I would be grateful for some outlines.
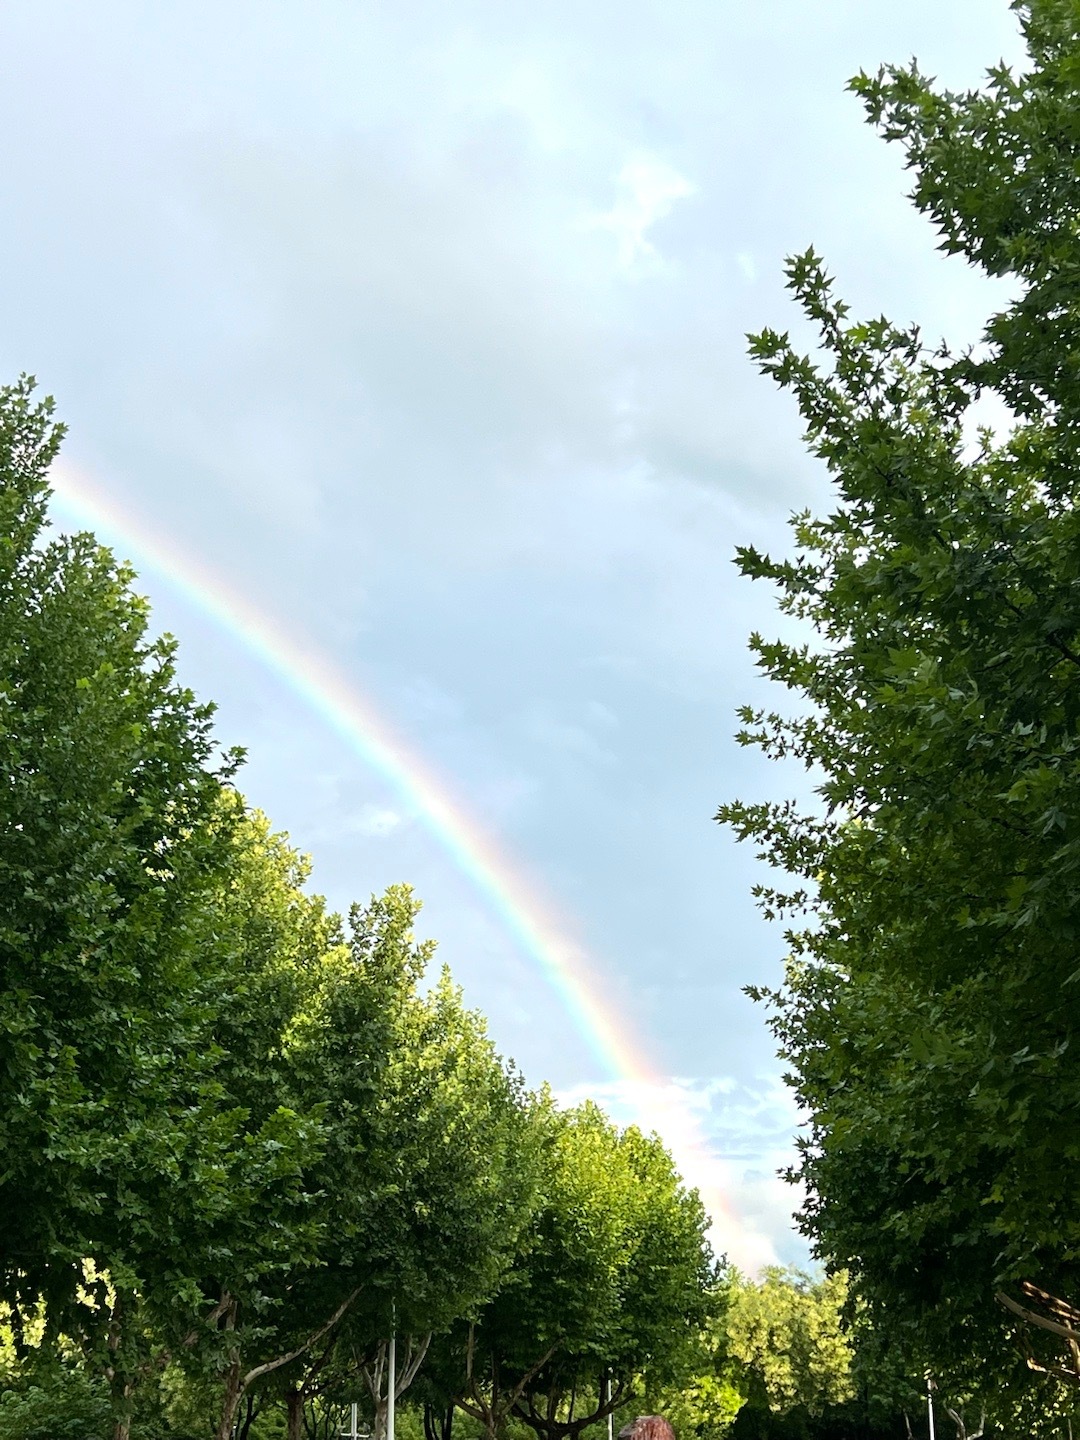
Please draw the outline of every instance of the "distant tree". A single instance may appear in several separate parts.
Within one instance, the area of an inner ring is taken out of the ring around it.
[[[752,642],[763,670],[801,698],[795,718],[746,709],[743,742],[803,762],[817,779],[820,808],[729,803],[720,816],[790,879],[758,891],[767,914],[793,917],[785,988],[770,998],[775,1030],[809,1120],[797,1171],[808,1187],[801,1223],[821,1257],[846,1270],[870,1323],[893,1337],[915,1371],[920,1361],[978,1396],[999,1383],[1020,1396],[1016,1326],[993,1300],[1025,1277],[1064,1297],[1080,1298],[1080,1150],[1072,1139],[1080,1096],[1080,1048],[1075,997],[1080,946],[1080,454],[1080,131],[1080,12],[1070,0],[1016,3],[1031,61],[1021,74],[996,66],[980,91],[940,91],[912,65],[853,81],[872,121],[906,149],[916,204],[934,222],[944,250],[1012,283],[1014,298],[990,322],[980,351],[956,356],[885,320],[852,321],[812,251],[790,262],[789,283],[820,337],[821,361],[803,357],[786,336],[765,330],[751,345],[763,370],[797,398],[809,446],[836,480],[837,504],[825,518],[797,517],[790,559],[739,551],[742,573],[777,584],[782,609],[801,623],[799,639]],[[968,433],[979,395],[997,395],[1017,419],[1007,437]]]
[[[442,1369],[455,1378],[445,1382],[457,1405],[494,1437],[513,1414],[546,1440],[573,1440],[624,1402],[640,1379],[660,1386],[691,1368],[715,1275],[705,1235],[706,1219],[697,1193],[685,1190],[661,1142],[632,1128],[620,1133],[596,1106],[589,1104],[563,1113],[547,1104],[537,1116],[545,1131],[540,1199],[516,1261],[501,1290],[476,1323],[459,1327],[447,1343]]]
[[[736,1366],[737,1383],[749,1399],[779,1414],[800,1407],[813,1417],[854,1397],[852,1347],[842,1327],[841,1311],[846,1299],[846,1282],[841,1274],[815,1281],[801,1273],[773,1267],[766,1269],[759,1281],[738,1280],[733,1287],[726,1323],[729,1353]]]

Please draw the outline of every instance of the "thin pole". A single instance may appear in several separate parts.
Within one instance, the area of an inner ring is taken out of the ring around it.
[[[352,1402],[351,1407],[351,1440],[358,1440],[358,1402]]]
[[[396,1365],[396,1307],[395,1305],[393,1322],[395,1329],[390,1338],[388,1352],[388,1386],[386,1428],[386,1440],[395,1440]]]
[[[928,1372],[926,1377],[927,1381],[927,1395],[929,1430],[929,1440],[935,1440],[935,1421],[932,1395],[933,1383],[930,1373]]]
[[[611,1383],[610,1374],[605,1377],[605,1404],[610,1403],[611,1393]],[[609,1413],[607,1419],[608,1440],[614,1440],[613,1417],[613,1413]]]

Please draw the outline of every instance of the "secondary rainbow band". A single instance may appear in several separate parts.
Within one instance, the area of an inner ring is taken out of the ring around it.
[[[644,1062],[645,1050],[627,1019],[617,1013],[593,975],[585,953],[567,937],[541,900],[420,755],[408,747],[340,669],[288,634],[284,627],[209,568],[115,503],[89,477],[64,462],[54,467],[51,476],[59,509],[78,525],[92,530],[142,567],[156,572],[189,604],[273,673],[386,782],[424,823],[555,990],[586,1044],[615,1080],[631,1083],[639,1124],[662,1135],[686,1181],[697,1186],[712,1217],[716,1239],[737,1261],[748,1237],[727,1206],[715,1180],[718,1165],[703,1141],[696,1118],[673,1086]]]

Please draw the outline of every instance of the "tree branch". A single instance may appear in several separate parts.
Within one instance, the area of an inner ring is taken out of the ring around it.
[[[998,1291],[994,1297],[1001,1305],[1029,1323],[1059,1336],[1071,1342],[1080,1342],[1080,1332],[1050,1319],[1022,1306],[1003,1292]]]
[[[285,1355],[255,1367],[247,1373],[241,1382],[242,1391],[256,1379],[275,1370],[297,1358],[331,1330],[341,1319],[360,1293],[362,1287],[357,1287],[341,1304],[327,1322],[315,1332],[301,1345]]]

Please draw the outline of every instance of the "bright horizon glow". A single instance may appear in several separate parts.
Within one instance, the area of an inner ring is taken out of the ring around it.
[[[647,1062],[647,1047],[606,994],[586,953],[501,847],[488,835],[427,761],[391,725],[353,679],[309,643],[291,635],[280,620],[252,602],[218,573],[117,501],[81,469],[59,461],[50,475],[58,511],[81,528],[89,529],[138,568],[154,572],[195,611],[204,616],[296,696],[401,798],[422,822],[558,996],[591,1054],[612,1078],[626,1086],[640,1127],[660,1134],[686,1183],[696,1187],[711,1217],[713,1245],[743,1269],[752,1271],[776,1259],[769,1241],[734,1215],[724,1196],[725,1163],[710,1152],[697,1119],[677,1085]]]

